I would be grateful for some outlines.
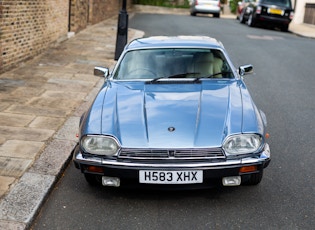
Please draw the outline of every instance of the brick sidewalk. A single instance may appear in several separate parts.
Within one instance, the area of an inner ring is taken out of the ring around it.
[[[114,57],[116,37],[117,18],[112,18],[96,25],[87,28],[65,42],[49,49],[44,53],[14,70],[4,73],[0,77],[0,184],[0,229],[24,229],[29,225],[48,192],[56,181],[62,168],[69,159],[71,152],[77,141],[76,135],[80,116],[86,110],[97,93],[104,79],[98,78],[93,75],[93,66],[114,66]],[[130,39],[143,36],[142,32],[130,29],[128,33]]]

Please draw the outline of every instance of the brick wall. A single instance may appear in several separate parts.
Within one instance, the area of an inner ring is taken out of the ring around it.
[[[113,4],[114,2],[122,2],[118,0],[91,0],[90,8],[90,12],[89,19],[92,24],[94,24],[105,19],[106,18],[116,15],[118,15],[119,9],[120,6],[121,8],[121,3],[119,4]]]
[[[88,25],[89,5],[89,0],[71,0],[70,11],[70,31],[75,32],[77,32],[83,29]]]
[[[2,39],[2,35],[3,31],[2,33],[3,28],[2,30],[3,18],[3,7],[1,1],[0,4],[0,72],[1,74],[2,66],[3,66],[2,59],[2,48],[3,44]]]
[[[68,30],[68,13],[69,5],[66,0],[1,0],[1,14],[0,18],[1,22],[0,27],[0,47],[1,52],[0,61],[0,72],[3,72],[8,69],[25,60],[38,54],[49,46],[53,42],[66,35]]]
[[[122,0],[90,0],[89,19],[89,23],[93,24],[97,23],[107,18],[117,15],[121,9],[122,5]],[[133,0],[131,0],[127,0],[127,7],[131,8]]]
[[[70,20],[71,22],[70,27],[70,31],[74,32],[78,32],[83,29],[89,24],[95,24],[107,18],[117,15],[119,11],[122,6],[122,0],[71,0],[70,13]],[[132,5],[131,4],[132,0],[128,0],[128,6]]]
[[[0,0],[0,73],[4,72],[24,61],[37,55],[57,41],[66,39],[68,31],[77,32],[87,27],[90,24],[95,24],[107,18],[117,15],[122,5],[122,0]],[[132,4],[132,0],[127,0],[127,5],[129,8]]]

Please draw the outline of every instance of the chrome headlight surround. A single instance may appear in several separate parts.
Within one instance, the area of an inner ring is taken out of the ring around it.
[[[120,148],[118,141],[114,138],[110,136],[94,135],[86,135],[81,138],[80,144],[84,152],[89,153],[95,155],[109,156],[113,156],[117,154]]]
[[[223,148],[227,156],[234,156],[238,155],[254,153],[261,149],[263,144],[263,139],[261,135],[255,134],[238,134],[236,135],[228,136],[223,143]]]

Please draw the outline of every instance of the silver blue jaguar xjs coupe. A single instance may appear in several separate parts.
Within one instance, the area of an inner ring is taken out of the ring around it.
[[[105,78],[104,84],[89,109],[81,117],[79,131],[79,141],[73,152],[73,160],[75,165],[84,175],[87,181],[92,185],[102,184],[104,186],[124,186],[173,189],[203,188],[221,185],[226,186],[237,186],[242,184],[255,185],[261,182],[264,170],[270,162],[270,150],[266,140],[269,135],[266,131],[266,118],[263,112],[257,108],[250,95],[243,80],[243,76],[253,71],[252,65],[245,65],[235,69],[222,44],[214,38],[199,36],[181,36],[171,37],[157,36],[146,38],[136,39],[126,46],[113,70],[103,67],[95,67],[94,74]]]

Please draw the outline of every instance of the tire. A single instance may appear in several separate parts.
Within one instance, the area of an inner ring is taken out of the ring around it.
[[[248,20],[247,21],[247,25],[250,27],[254,27],[255,25],[253,17],[253,14],[250,14]]]
[[[196,16],[196,13],[195,12],[191,12],[190,15],[192,16]]]
[[[217,13],[212,16],[215,18],[220,18],[220,13]]]
[[[288,31],[288,27],[290,26],[287,25],[285,25],[281,27],[281,31],[286,32]]]
[[[249,175],[249,178],[247,178],[245,177],[247,176],[242,177],[242,179],[243,181],[243,178],[246,178],[246,180],[243,182],[242,183],[242,185],[258,185],[261,181],[263,177],[263,170],[262,170],[258,173],[257,173]]]
[[[95,186],[101,186],[102,184],[102,177],[98,175],[84,173],[84,174],[86,181],[90,184],[88,185]]]
[[[244,24],[245,22],[244,16],[244,12],[242,11],[239,17],[239,19],[240,23]]]

